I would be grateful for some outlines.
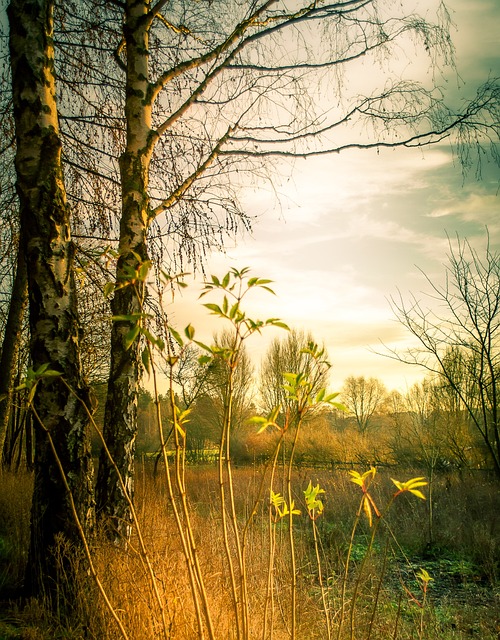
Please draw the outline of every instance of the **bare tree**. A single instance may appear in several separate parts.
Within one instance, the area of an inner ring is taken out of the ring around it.
[[[357,425],[360,432],[364,435],[372,425],[372,420],[374,415],[381,406],[387,395],[387,390],[381,381],[375,378],[370,378],[349,376],[344,382],[341,392],[341,398],[343,403],[351,413],[355,416]]]
[[[232,414],[231,431],[235,436],[248,416],[253,397],[253,379],[254,369],[246,347],[242,346],[238,355],[237,365],[233,373],[232,392]],[[229,368],[227,360],[222,353],[220,357],[215,357],[208,369],[204,389],[205,393],[210,399],[212,407],[212,417],[221,429],[224,416],[224,411],[228,401],[228,390]],[[234,336],[228,331],[223,331],[214,337],[214,345],[216,349],[225,350],[234,349]]]
[[[441,380],[456,396],[467,412],[481,438],[491,465],[500,480],[499,390],[498,386],[500,367],[500,256],[490,248],[489,238],[482,257],[466,240],[462,240],[457,236],[455,247],[451,241],[444,285],[437,284],[424,274],[430,289],[429,297],[430,303],[427,307],[413,295],[406,302],[402,296],[392,302],[392,307],[397,318],[418,341],[419,346],[409,349],[404,353],[389,351],[390,355],[403,362],[422,366]]]
[[[315,342],[312,334],[292,328],[284,337],[273,340],[262,360],[260,371],[259,389],[260,401],[264,412],[269,413],[276,407],[281,406],[283,414],[294,409],[295,403],[289,400],[283,386],[285,382],[284,374],[305,372],[307,379],[311,378],[313,366],[313,360],[308,352],[308,347]],[[314,386],[311,392],[312,396],[322,388],[327,386],[328,380],[328,373],[327,369],[321,369],[321,376],[314,378]],[[325,350],[324,358],[328,361],[328,355]]]

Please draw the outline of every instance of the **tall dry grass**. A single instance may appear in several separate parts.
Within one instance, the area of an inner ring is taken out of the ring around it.
[[[424,637],[449,639],[474,635],[482,640],[497,639],[495,597],[499,567],[498,492],[493,482],[474,476],[461,479],[453,474],[436,477],[433,485],[434,504],[433,540],[429,541],[428,505],[422,501],[401,499],[387,518],[390,529],[379,537],[359,579],[355,610],[357,639],[417,638],[421,610],[413,598],[420,598],[415,574],[420,566],[427,566],[434,579],[429,592],[429,606],[425,613]],[[73,556],[78,580],[76,602],[66,603],[61,589],[61,615],[50,613],[39,603],[19,603],[13,590],[21,584],[28,542],[31,481],[28,475],[3,473],[0,485],[0,532],[3,552],[0,575],[4,605],[14,630],[25,635],[10,635],[0,627],[0,639],[22,637],[31,640],[50,638],[114,640],[120,636],[88,574],[85,559]],[[296,549],[298,562],[297,637],[303,640],[327,638],[310,521],[306,518],[302,492],[310,480],[324,488],[325,513],[318,522],[329,612],[333,623],[333,638],[339,621],[340,597],[347,549],[360,495],[345,472],[299,469],[294,473],[295,501],[302,514],[296,518]],[[198,639],[195,615],[184,560],[162,476],[155,479],[147,464],[140,464],[136,478],[138,512],[148,552],[161,593],[169,637],[173,640]],[[236,639],[229,584],[222,540],[216,468],[195,467],[186,469],[193,526],[213,618],[216,639]],[[100,540],[93,548],[94,562],[106,590],[131,639],[146,640],[164,637],[161,618],[148,575],[134,537],[126,553]],[[247,542],[250,637],[261,640],[266,589],[269,536],[265,504],[261,504],[253,520]],[[289,637],[290,603],[290,566],[287,548],[287,523],[277,525],[277,552],[274,576],[275,594],[272,613],[272,639],[283,640]],[[236,506],[242,524],[251,512],[264,470],[260,467],[241,467],[234,471]],[[346,608],[351,607],[350,595],[370,534],[368,524],[361,520],[352,551],[352,569],[348,579]],[[381,472],[372,493],[378,505],[386,503],[394,489],[387,473]],[[72,613],[70,623],[63,613],[70,605]],[[348,624],[340,637],[350,638]],[[417,475],[394,472],[399,477]],[[481,618],[473,618],[475,606]]]

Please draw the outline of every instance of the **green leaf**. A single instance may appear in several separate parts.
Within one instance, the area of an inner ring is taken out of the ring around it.
[[[140,327],[137,323],[131,327],[127,333],[124,338],[124,344],[125,350],[128,350],[132,345],[138,336],[140,332]]]
[[[150,353],[149,348],[145,347],[142,352],[141,357],[144,368],[149,375],[151,373],[150,368]]]
[[[327,403],[331,403],[334,399],[340,395],[338,391],[334,393],[329,394],[322,400]]]
[[[319,403],[323,402],[324,399],[326,394],[326,390],[325,388],[321,388],[317,394],[315,400],[315,402],[319,404]]]
[[[104,285],[103,290],[103,294],[105,298],[107,298],[114,292],[115,286],[114,282],[108,282]]]
[[[278,510],[285,504],[285,501],[282,495],[278,493],[274,493],[271,489],[270,496],[270,500],[271,504],[274,508]]]
[[[156,338],[147,328],[143,328],[142,331],[142,333],[144,336],[150,343],[155,344],[157,339]]]
[[[232,321],[234,319],[239,309],[239,302],[236,302],[231,308],[229,312],[229,317]]]
[[[151,266],[151,262],[147,260],[140,265],[140,266],[137,271],[138,279],[142,281],[146,279]]]
[[[367,490],[371,482],[376,474],[376,468],[374,467],[369,468],[371,469],[361,474],[355,470],[349,471],[349,475],[351,475],[351,481],[356,484],[360,486],[365,491]]]
[[[304,493],[306,504],[307,509],[310,515],[321,515],[323,511],[324,507],[323,502],[317,496],[326,492],[320,488],[319,484],[313,487],[310,480],[308,486]]]
[[[139,313],[131,313],[133,314],[123,315],[113,315],[112,317],[112,321],[117,322],[124,322],[137,323],[137,321],[144,317],[146,317],[145,314]]]
[[[433,579],[430,575],[425,569],[421,568],[420,569],[418,573],[417,571],[416,577],[421,580],[424,584],[428,584],[429,582],[433,580]]]
[[[426,498],[422,492],[417,488],[420,487],[427,486],[427,482],[424,477],[415,477],[403,483],[391,478],[392,481],[398,489],[397,495],[405,492],[409,492],[422,500],[426,500]]]
[[[193,342],[198,346],[204,350],[210,353],[213,353],[213,348],[199,341],[195,340]],[[208,357],[206,356],[201,356],[204,357]],[[209,358],[210,360],[212,359],[210,358]]]
[[[333,402],[329,402],[330,405],[338,410],[343,412],[348,413],[349,411],[347,407],[341,403]]]
[[[212,314],[223,316],[225,315],[219,305],[218,305],[214,303],[206,303],[202,306],[204,306],[212,312]]]
[[[367,497],[368,494],[364,494],[362,498],[362,504],[363,510],[368,520],[369,525],[370,529],[372,526],[373,520],[371,504]]]
[[[249,417],[249,422],[253,423],[262,424],[268,424],[268,421],[266,417],[260,416],[254,416],[250,418]]]
[[[151,333],[148,329],[144,328],[143,327],[142,332],[143,334],[149,342],[155,346],[159,351],[163,351],[165,347],[165,344],[162,338],[158,337]]]
[[[180,434],[183,439],[186,437],[186,433],[185,431],[177,421],[175,423],[175,427],[176,429]]]
[[[195,330],[193,326],[190,324],[186,326],[184,330],[184,333],[189,340],[192,340],[195,334]]]
[[[43,374],[44,375],[39,376],[40,378],[55,377],[59,377],[63,375],[62,372],[50,369],[46,369]]]
[[[168,330],[170,334],[177,343],[181,348],[184,344],[183,340],[180,335],[175,328],[170,325],[168,325]]]
[[[282,321],[276,318],[273,318],[266,320],[266,326],[273,326],[279,328],[281,328],[287,331],[291,330],[290,329],[288,325]]]
[[[178,418],[178,422],[181,424],[187,424],[190,420],[189,421],[188,416],[191,412],[191,409],[188,409],[183,412],[179,414]]]

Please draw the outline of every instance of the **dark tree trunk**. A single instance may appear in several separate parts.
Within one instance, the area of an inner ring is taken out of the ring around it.
[[[88,403],[88,390],[82,379],[79,351],[79,328],[73,272],[73,247],[70,236],[70,222],[63,177],[55,88],[52,22],[52,3],[48,0],[11,0],[8,8],[14,113],[16,132],[16,158],[17,190],[20,206],[21,240],[25,254],[28,273],[29,315],[31,336],[30,351],[33,370],[38,371],[42,365],[61,373],[72,393],[59,377],[41,376],[37,383],[33,404],[35,437],[34,484],[31,518],[31,537],[26,578],[27,593],[54,595],[57,588],[58,567],[53,551],[59,540],[66,540],[78,549],[80,542],[71,502],[51,447],[51,440],[54,445],[73,499],[77,514],[85,532],[90,534],[93,524],[93,470],[90,446],[88,417],[82,402]]]
[[[27,273],[24,252],[19,245],[16,271],[12,289],[8,315],[5,330],[0,361],[0,465],[3,459],[3,451],[9,422],[11,414],[14,384],[17,372],[19,351],[22,338],[22,328],[25,311],[27,304]]]

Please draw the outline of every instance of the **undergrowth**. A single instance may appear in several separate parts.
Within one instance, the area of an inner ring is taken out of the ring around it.
[[[424,567],[433,579],[428,589],[428,606],[425,616],[425,637],[432,640],[474,637],[484,640],[498,639],[500,589],[498,585],[499,550],[497,489],[495,483],[471,474],[449,487],[449,475],[436,478],[435,495],[439,525],[435,546],[429,548],[425,526],[426,504],[419,501],[412,510],[403,505],[393,519],[401,546],[386,551],[384,539],[376,544],[370,566],[366,568],[356,613],[361,639],[366,639],[385,557],[384,582],[378,594],[376,622],[372,625],[371,638],[416,638],[421,609],[411,596],[420,594],[417,573]],[[39,602],[22,603],[15,590],[21,585],[28,542],[31,477],[24,473],[2,473],[0,485],[0,526],[2,541],[0,639],[46,640],[53,638],[109,640],[119,637],[96,591],[86,573],[85,563],[80,561],[79,598],[72,625],[53,614]],[[183,559],[162,479],[153,477],[152,463],[138,464],[138,511],[167,607],[172,640],[185,640],[196,637],[183,567]],[[339,606],[341,576],[359,496],[347,473],[301,469],[294,472],[296,486],[306,490],[309,480],[324,487],[324,512],[318,523],[325,582],[334,615]],[[188,467],[187,474],[196,538],[203,547],[203,562],[212,609],[218,612],[215,622],[218,638],[232,638],[227,616],[230,606],[222,559],[217,498],[217,471],[212,467]],[[154,603],[133,539],[127,554],[101,540],[95,547],[95,560],[113,602],[130,629],[130,637],[139,640],[155,638]],[[297,519],[299,571],[298,590],[298,637],[304,640],[325,638],[313,537],[305,511],[305,505],[298,490],[297,503],[304,512]],[[265,514],[259,513],[249,543],[249,591],[257,609],[265,593],[268,553]],[[249,511],[264,468],[248,466],[234,470],[235,493],[239,496],[238,509]],[[285,558],[279,558],[275,578],[278,594],[275,640],[290,637],[284,620],[289,569]],[[351,553],[354,572],[365,555],[369,539],[369,526],[362,522]],[[388,472],[380,471],[376,488],[377,500],[384,500],[390,492]],[[468,508],[480,495],[481,519],[478,525],[476,510]],[[260,638],[260,618],[251,629],[252,637]],[[278,540],[286,535],[285,523],[277,531]]]

